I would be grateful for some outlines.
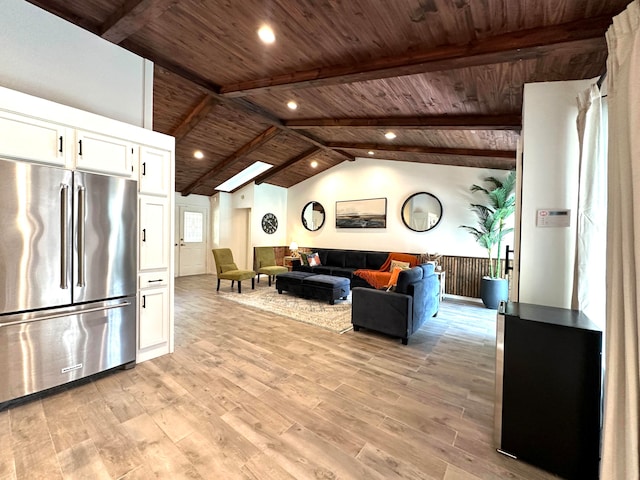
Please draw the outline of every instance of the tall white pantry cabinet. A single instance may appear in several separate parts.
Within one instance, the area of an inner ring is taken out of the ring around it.
[[[0,87],[0,157],[16,160],[54,165],[74,170],[88,171],[138,180],[138,244],[130,246],[138,249],[138,278],[137,363],[174,351],[174,262],[173,258],[174,228],[174,189],[175,141],[172,137],[12,90]]]

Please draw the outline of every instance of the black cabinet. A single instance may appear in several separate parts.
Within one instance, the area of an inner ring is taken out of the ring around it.
[[[579,311],[518,303],[508,303],[500,307],[497,323],[496,392],[495,433],[498,450],[568,479],[598,479],[601,421],[601,367],[602,331]]]

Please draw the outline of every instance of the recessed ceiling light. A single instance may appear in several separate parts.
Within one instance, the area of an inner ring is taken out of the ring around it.
[[[262,25],[258,31],[258,35],[262,42],[266,44],[271,44],[275,42],[275,34],[273,30],[270,26],[266,25]]]
[[[317,168],[318,164],[318,162],[314,160],[314,162],[313,160],[310,164],[312,168]]]
[[[395,139],[396,138],[396,134],[390,131],[388,132],[386,132],[384,136],[388,139],[391,140]]]
[[[296,110],[298,106],[296,102],[292,100],[287,103],[287,107],[292,110]]]
[[[197,159],[203,159],[204,157],[203,151],[197,150],[193,153],[193,156]]]
[[[368,155],[373,155],[376,153],[373,151],[368,151],[368,153],[367,151]]]

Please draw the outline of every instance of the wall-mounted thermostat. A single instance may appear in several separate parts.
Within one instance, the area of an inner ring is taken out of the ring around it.
[[[571,209],[537,209],[537,216],[536,227],[569,227],[570,223]]]

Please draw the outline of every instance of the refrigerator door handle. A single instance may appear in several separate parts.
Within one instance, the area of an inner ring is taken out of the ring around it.
[[[78,268],[77,287],[85,287],[85,214],[86,190],[84,186],[78,186],[78,207],[77,230],[77,240],[78,244],[77,249],[77,262]]]
[[[18,325],[23,325],[35,322],[59,318],[69,317],[74,315],[78,315],[97,312],[102,312],[119,308],[122,308],[131,305],[132,301],[124,301],[116,304],[108,305],[102,305],[98,307],[87,308],[75,310],[65,310],[58,313],[48,314],[45,313],[40,316],[34,316],[27,318],[23,318],[16,320],[0,321],[0,328],[3,328]]]
[[[68,211],[68,197],[69,185],[65,184],[60,184],[60,200],[61,204],[60,223],[60,236],[61,240],[60,253],[60,288],[65,289],[69,288],[68,283],[68,240],[69,242],[67,225]]]

